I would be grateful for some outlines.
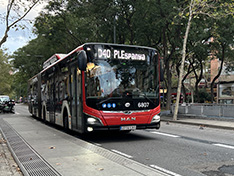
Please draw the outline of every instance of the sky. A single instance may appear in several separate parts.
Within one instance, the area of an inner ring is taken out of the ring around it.
[[[8,38],[6,42],[3,44],[3,48],[5,48],[7,49],[6,53],[11,54],[19,48],[20,48],[26,45],[31,40],[36,37],[32,32],[33,28],[33,24],[28,23],[30,22],[25,23],[27,22],[23,23],[26,24],[27,28],[23,29],[24,30],[20,29],[17,31],[16,31],[13,29],[10,30],[8,34]],[[45,3],[41,4],[39,4],[34,7],[25,18],[25,19],[34,20],[38,15],[45,5]],[[6,11],[8,0],[0,0],[0,17],[6,13]],[[4,22],[2,18],[0,18],[0,38],[2,38],[5,30],[5,20]]]

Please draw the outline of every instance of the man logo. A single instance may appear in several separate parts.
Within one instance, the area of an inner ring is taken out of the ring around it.
[[[126,108],[130,107],[131,104],[128,102],[126,104],[125,102],[125,107],[128,107]]]
[[[128,117],[124,118],[126,117],[121,117],[121,121],[136,121],[136,117]]]

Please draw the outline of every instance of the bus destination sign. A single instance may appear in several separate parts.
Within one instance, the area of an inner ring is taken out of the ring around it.
[[[108,49],[103,49],[99,48],[98,51],[98,58],[104,58],[108,59],[111,58],[115,59],[132,60],[145,61],[146,59],[146,55],[142,53],[140,53],[128,52],[122,49],[123,50],[119,50],[115,49],[114,50]]]

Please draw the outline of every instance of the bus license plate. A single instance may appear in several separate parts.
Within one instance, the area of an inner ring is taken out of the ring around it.
[[[123,130],[136,130],[136,126],[121,126],[120,128],[121,132]]]

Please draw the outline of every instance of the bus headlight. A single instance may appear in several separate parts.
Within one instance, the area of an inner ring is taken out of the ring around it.
[[[158,114],[156,115],[152,118],[151,123],[155,123],[160,122],[160,116]]]
[[[102,126],[102,124],[101,120],[98,119],[93,117],[88,117],[87,120],[87,124],[90,125],[95,125]]]
[[[93,128],[92,127],[88,127],[87,130],[88,132],[92,132],[93,130]]]

